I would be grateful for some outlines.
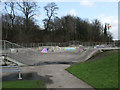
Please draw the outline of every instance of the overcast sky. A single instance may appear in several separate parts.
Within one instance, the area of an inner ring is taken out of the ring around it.
[[[112,33],[113,37],[115,40],[118,39],[118,1],[120,0],[61,0],[63,1],[59,0],[35,0],[33,1],[37,1],[38,5],[41,7],[37,15],[34,16],[34,19],[35,17],[38,21],[37,24],[42,26],[43,25],[42,20],[46,17],[45,12],[43,7],[48,3],[53,1],[54,2],[58,5],[59,9],[57,12],[58,13],[57,16],[60,17],[70,14],[70,15],[77,16],[83,19],[88,19],[90,22],[94,20],[95,19],[101,20],[99,21],[104,25],[105,23],[109,23],[111,26],[112,27],[108,30]]]

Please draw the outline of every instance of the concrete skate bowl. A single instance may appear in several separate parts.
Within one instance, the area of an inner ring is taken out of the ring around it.
[[[40,50],[40,48],[26,48],[17,44],[9,42],[10,41],[4,41],[4,46],[3,44],[4,48],[3,46],[4,49],[3,49],[6,54],[7,51],[7,59],[12,62],[14,62],[18,64],[22,64],[21,63],[28,65],[34,65],[46,62],[49,63],[63,63],[67,64],[65,63],[78,62],[82,62],[86,60],[91,57],[94,53],[98,51],[98,49],[88,49],[86,48],[85,50],[85,47],[80,48],[78,47],[59,47],[59,45],[57,49],[57,46],[47,47],[49,48],[53,48],[53,52],[41,53],[41,49],[45,48],[43,46]],[[74,50],[64,50],[67,48],[72,49],[77,48]],[[58,50],[58,48],[61,48],[61,50]]]
[[[99,50],[93,49],[88,49],[84,51],[81,52],[78,50],[71,52],[73,51],[61,52],[57,52],[41,53],[41,51],[39,50],[23,49],[20,49],[15,53],[9,53],[8,56],[9,57],[18,61],[27,65],[35,65],[46,62],[48,63],[46,64],[51,63],[55,63],[53,64],[58,63],[62,63],[60,64],[65,63],[65,64],[67,63],[78,62],[82,62],[88,59],[93,54],[97,51]]]

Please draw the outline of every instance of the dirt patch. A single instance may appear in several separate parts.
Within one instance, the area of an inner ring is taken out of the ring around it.
[[[119,50],[102,50],[104,51],[100,53],[100,52],[95,55],[86,61],[86,62],[90,62],[93,61],[98,60],[107,56],[112,55],[118,52],[120,52]]]

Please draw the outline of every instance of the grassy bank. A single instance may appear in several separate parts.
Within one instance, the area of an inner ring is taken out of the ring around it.
[[[2,88],[46,88],[46,87],[43,81],[41,80],[22,80],[18,81],[14,81],[2,82]]]
[[[113,55],[107,56],[103,58],[102,58],[99,60],[92,61],[90,62],[78,63],[66,69],[66,70],[80,79],[84,81],[95,88],[117,88],[118,86],[118,53],[116,53]]]

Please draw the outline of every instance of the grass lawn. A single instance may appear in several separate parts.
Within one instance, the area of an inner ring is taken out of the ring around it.
[[[78,63],[66,69],[66,70],[80,79],[84,81],[95,88],[118,88],[118,53],[114,53],[114,55],[107,56],[99,60],[92,61],[90,62]],[[120,53],[119,54],[120,56]]]
[[[18,81],[14,81],[2,82],[2,88],[46,88],[46,87],[43,81],[41,80],[22,80]]]

